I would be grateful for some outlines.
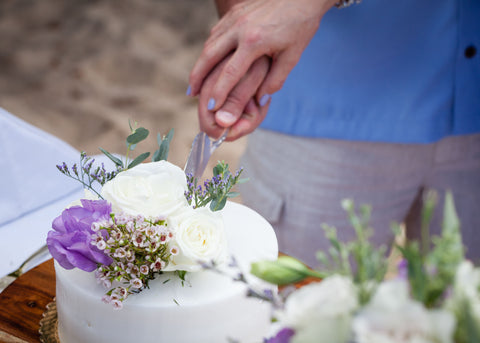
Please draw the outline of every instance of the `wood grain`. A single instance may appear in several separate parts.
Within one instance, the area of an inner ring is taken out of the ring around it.
[[[46,305],[52,301],[55,295],[55,274],[52,259],[29,271],[20,277],[0,294],[0,342],[39,342],[39,323],[46,308]]]

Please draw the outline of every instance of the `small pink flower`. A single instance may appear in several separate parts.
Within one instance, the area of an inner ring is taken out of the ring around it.
[[[115,310],[119,310],[123,308],[123,304],[122,301],[118,300],[112,300],[112,302],[111,303],[114,309]]]
[[[142,247],[144,244],[144,238],[143,234],[139,232],[135,232],[135,234],[133,236],[133,244],[137,247]]]
[[[126,223],[126,229],[131,232],[133,232],[135,230],[135,226],[133,222],[131,221],[130,221]]]
[[[146,265],[142,265],[140,268],[140,273],[144,274],[142,275],[147,275],[149,272],[149,267]]]
[[[122,287],[118,287],[117,290],[118,294],[123,298],[126,298],[127,296],[127,292],[126,288]]]
[[[134,277],[138,275],[139,273],[139,269],[136,265],[132,265],[130,269],[130,274]]]
[[[124,248],[119,248],[115,250],[114,257],[121,258],[125,258],[126,256],[126,252]]]
[[[101,300],[106,304],[110,304],[111,300],[111,297],[110,296],[105,294],[106,295],[102,296]]]
[[[153,241],[152,243],[151,241],[149,248],[147,249],[151,252],[155,252],[159,247],[160,246],[158,242]]]
[[[103,250],[107,247],[106,243],[103,239],[99,241],[98,241],[96,245],[98,249]]]
[[[152,266],[150,266],[153,271],[158,271],[164,268],[166,263],[159,258],[155,261],[155,262],[150,265]]]
[[[102,282],[104,288],[106,289],[110,288],[112,284],[110,280],[108,279],[103,279]]]
[[[176,254],[177,256],[179,252],[179,248],[176,246],[172,246],[170,250],[170,253],[175,256]]]
[[[99,231],[101,227],[101,224],[98,222],[93,222],[91,226],[91,230],[95,232]]]
[[[145,232],[148,237],[153,237],[156,233],[156,231],[154,227],[148,227]]]
[[[130,281],[131,286],[137,289],[140,289],[143,285],[142,281],[138,278],[135,278]]]

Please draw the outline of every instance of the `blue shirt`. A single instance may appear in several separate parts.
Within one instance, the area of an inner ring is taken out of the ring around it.
[[[333,8],[323,17],[318,31],[304,52],[299,62],[289,75],[282,89],[274,95],[266,118],[260,127],[267,129],[294,135],[340,139],[408,143],[423,143],[434,142],[448,135],[456,135],[480,132],[480,0],[365,0],[358,4],[342,10]]]

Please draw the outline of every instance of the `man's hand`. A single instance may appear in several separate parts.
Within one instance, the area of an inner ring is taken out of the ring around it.
[[[255,94],[258,103],[281,88],[287,76],[296,64],[304,50],[315,33],[325,12],[334,4],[336,0],[247,0],[236,4],[227,12],[212,30],[201,54],[190,75],[191,96],[201,94],[202,102],[210,111],[214,112],[222,108],[230,92],[237,87],[240,80],[251,71],[254,63],[261,57],[265,55],[271,58],[271,67]],[[209,84],[208,95],[203,88],[208,76],[218,71],[217,65],[223,63],[220,73],[213,84]],[[228,60],[225,59],[232,54]]]

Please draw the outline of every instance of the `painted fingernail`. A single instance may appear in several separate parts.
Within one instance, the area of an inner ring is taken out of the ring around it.
[[[186,95],[189,96],[191,95],[191,86],[189,85],[186,92]]]
[[[267,104],[271,97],[269,94],[264,94],[260,99],[259,103],[261,107],[265,106]]]
[[[218,122],[219,120],[222,124],[226,125],[230,125],[234,123],[236,119],[234,115],[232,113],[225,111],[221,110],[217,112],[216,113],[216,118]]]
[[[215,106],[215,99],[211,98],[210,98],[208,102],[207,109],[209,110],[213,110]]]

